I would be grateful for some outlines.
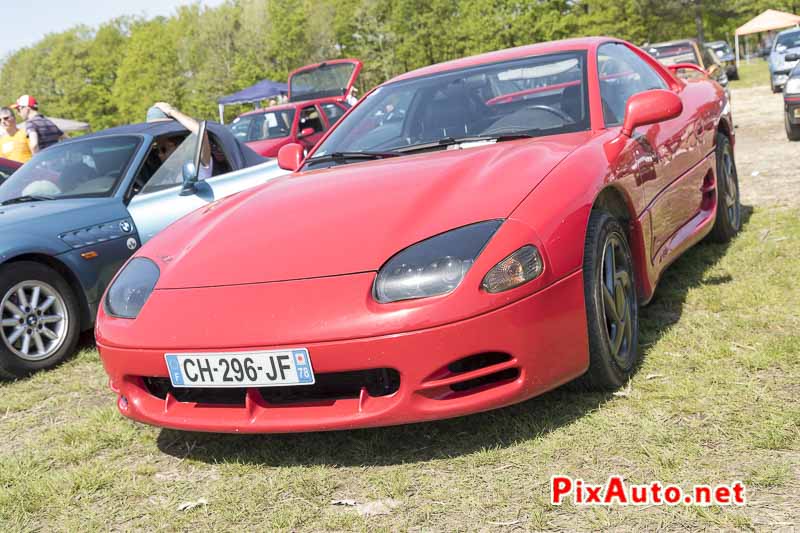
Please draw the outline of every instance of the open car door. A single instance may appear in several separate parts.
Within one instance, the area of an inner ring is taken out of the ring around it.
[[[288,82],[289,89],[288,96],[290,102],[304,101],[321,98],[337,97],[343,99],[348,96],[354,84],[363,65],[361,61],[354,59],[337,59],[302,67],[294,71],[289,75]]]

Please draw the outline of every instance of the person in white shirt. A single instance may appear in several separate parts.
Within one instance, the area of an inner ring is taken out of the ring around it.
[[[177,121],[193,134],[198,135],[201,124],[195,119],[179,111],[169,104],[164,102],[157,102],[148,113],[148,121],[170,118]],[[200,159],[200,166],[198,174],[198,180],[204,180],[213,176],[213,159],[211,153],[211,148],[207,132],[205,132],[202,144]],[[159,142],[158,151],[158,155],[162,162],[167,160],[178,145],[172,138],[166,138]],[[154,116],[152,112],[153,108],[157,109],[165,115],[163,118]]]

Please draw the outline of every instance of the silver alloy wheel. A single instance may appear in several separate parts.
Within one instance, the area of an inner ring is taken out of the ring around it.
[[[732,156],[728,148],[723,152],[722,171],[724,175],[720,177],[725,181],[725,196],[724,198],[725,206],[728,212],[728,220],[733,228],[738,229],[739,225],[740,209],[740,205],[738,197],[738,182]]]
[[[633,346],[635,293],[628,260],[621,241],[617,235],[611,234],[606,241],[603,253],[600,275],[600,287],[602,299],[603,318],[606,325],[606,338],[610,353],[620,367],[624,369],[630,368],[633,363],[632,358],[634,353]]]
[[[38,361],[50,357],[62,346],[68,334],[69,318],[63,297],[50,284],[37,280],[29,280],[17,284],[7,291],[0,303],[0,336],[8,349],[17,356],[28,361]]]

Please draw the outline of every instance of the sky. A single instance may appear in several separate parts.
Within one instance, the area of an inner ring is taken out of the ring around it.
[[[95,27],[104,22],[122,15],[139,15],[149,17],[173,14],[177,6],[194,3],[198,0],[0,0],[2,7],[3,30],[0,39],[0,60],[15,50],[33,44],[48,33],[59,32],[79,24]],[[213,6],[221,4],[224,0],[200,0],[204,5]]]

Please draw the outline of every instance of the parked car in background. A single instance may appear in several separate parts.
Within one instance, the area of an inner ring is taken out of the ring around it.
[[[788,79],[789,73],[797,63],[796,59],[793,61],[788,59],[787,55],[800,53],[800,29],[795,28],[779,32],[772,45],[768,59],[771,86],[773,93],[781,92]]]
[[[362,67],[362,62],[352,59],[339,59],[303,67],[291,73],[288,80],[289,92],[289,103],[244,113],[235,119],[229,126],[235,137],[263,156],[274,158],[282,146],[298,142],[310,150],[350,107],[347,99]]]
[[[120,272],[105,295],[96,330],[97,344],[121,413],[138,421],[184,430],[226,432],[295,432],[400,424],[464,415],[517,403],[580,377],[585,388],[609,391],[628,383],[639,362],[638,307],[651,299],[662,272],[688,248],[706,237],[726,242],[739,231],[741,216],[733,149],[734,131],[726,91],[705,76],[684,82],[641,49],[613,38],[585,38],[523,46],[430,66],[393,78],[364,96],[305,159],[303,145],[284,145],[277,159],[284,169],[298,171],[183,218],[143,247]],[[388,111],[401,118],[382,122]]]
[[[0,158],[0,185],[12,174],[22,165],[22,163],[4,158]]]
[[[789,74],[783,91],[784,107],[784,117],[785,129],[787,137],[790,141],[796,141],[800,140],[800,60],[800,54],[792,53],[786,55],[786,60],[797,62]]]
[[[682,63],[697,65],[710,77],[726,88],[729,81],[721,62],[717,59],[716,55],[705,47],[700,45],[696,39],[683,39],[669,42],[650,44],[645,47],[646,51],[666,66],[670,66]],[[680,71],[678,74],[685,77],[694,77],[699,74],[689,69]]]
[[[706,47],[710,49],[713,54],[715,54],[718,60],[722,64],[725,69],[726,74],[730,80],[738,80],[739,78],[735,54],[730,45],[725,41],[715,41],[706,43]]]
[[[92,327],[100,297],[119,267],[146,241],[169,224],[192,210],[285,173],[236,140],[224,126],[211,122],[206,126],[213,159],[213,177],[196,181],[198,136],[170,120],[115,128],[63,142],[41,151],[0,185],[0,377],[18,377],[53,366],[73,352],[79,333]],[[166,146],[177,146],[168,158],[164,155]]]

